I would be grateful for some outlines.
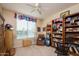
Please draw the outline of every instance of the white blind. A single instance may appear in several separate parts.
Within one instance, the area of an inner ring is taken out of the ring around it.
[[[22,19],[22,20],[17,17],[16,20],[16,27],[17,39],[21,39],[30,38],[34,38],[36,34],[36,22],[32,21],[29,21],[25,19]]]

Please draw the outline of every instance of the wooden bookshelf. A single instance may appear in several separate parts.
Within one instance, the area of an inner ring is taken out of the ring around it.
[[[73,38],[73,41],[74,41],[73,44],[75,41],[79,41],[79,37],[78,36],[79,36],[79,30],[78,29],[77,30],[72,30],[76,28],[79,28],[79,24],[75,22],[79,22],[79,13],[71,14],[71,15],[67,16],[64,19],[62,19],[62,21],[60,21],[60,18],[54,19],[51,21],[53,23],[51,24],[51,30],[50,31],[51,31],[51,45],[52,47],[57,47],[57,46],[55,46],[56,43],[58,43],[58,41],[55,41],[55,38],[56,40],[60,40],[59,42],[61,41],[61,43],[63,43],[63,48],[65,46],[65,41],[66,41],[67,37],[66,37],[67,35],[74,35],[72,37]],[[60,24],[60,26],[62,26],[62,31],[60,32],[58,31],[59,29],[56,29],[56,30],[53,29],[53,25],[59,26],[57,24]],[[74,56],[79,56],[79,54],[78,53],[74,53],[74,52],[69,52],[69,54],[75,55]],[[71,21],[69,21],[67,20],[68,17],[71,17]],[[73,20],[75,19],[74,24],[71,24],[71,22]],[[78,17],[78,19],[77,18],[73,18],[77,16]],[[69,30],[67,30],[68,28]],[[54,21],[54,20],[56,20]],[[56,21],[57,20],[57,21]],[[67,21],[66,20],[67,20]],[[58,35],[58,36],[57,35]]]
[[[75,31],[66,31],[66,33],[77,33],[75,34],[79,33],[79,31],[75,32],[77,31],[73,32]]]
[[[64,19],[62,19],[62,21],[60,21],[60,18],[54,19],[54,20],[52,20],[52,24],[51,24],[51,45],[52,47],[55,47],[55,45],[58,42],[53,39],[56,39],[56,40],[61,40],[61,43],[63,43],[63,47],[65,46],[65,41],[66,41],[67,37],[66,37],[67,35],[74,35],[72,37],[73,38],[73,41],[74,41],[73,44],[74,44],[75,41],[79,41],[79,37],[78,36],[79,36],[79,30],[74,28],[79,28],[79,24],[75,22],[79,22],[79,13],[71,14],[72,15],[66,16]],[[59,29],[57,29],[55,30],[53,29],[53,25],[61,24],[62,27],[62,31],[60,32],[58,31]],[[79,56],[79,54],[78,53],[74,53],[74,52],[69,52],[69,54],[75,55],[74,56]],[[67,19],[68,19],[69,16],[71,18],[71,21],[68,21]],[[72,20],[74,20],[74,23],[72,25],[71,22]],[[78,19],[73,17],[78,17]],[[57,36],[57,35],[60,35],[60,36]],[[69,29],[68,31],[67,29]],[[58,20],[56,21],[56,20]],[[70,30],[70,29],[72,29]],[[75,20],[74,19],[75,19]],[[54,21],[55,20],[55,21]],[[67,21],[66,20],[67,20]]]
[[[63,27],[64,31],[63,32],[63,36],[64,38],[62,39],[66,40],[66,36],[68,35],[72,35],[73,41],[74,39],[73,44],[74,44],[74,41],[78,42],[79,40],[79,36],[78,38],[79,34],[79,30],[77,29],[75,31],[71,31],[74,30],[76,28],[79,28],[79,25],[78,24],[74,24],[78,21],[79,21],[79,13],[74,13],[76,14],[72,14],[64,18]],[[77,53],[72,52],[74,51],[70,52],[69,50],[69,54],[76,56],[79,56],[79,52]],[[70,29],[68,28],[72,28],[72,30],[66,31],[66,29]],[[70,19],[70,21],[65,21],[68,20],[69,17]],[[71,24],[71,20],[72,22],[74,20],[73,24]],[[68,25],[65,24],[69,23],[68,24]],[[77,33],[77,37],[76,35]],[[76,46],[74,46],[74,47],[75,47]]]
[[[74,13],[72,14],[67,16],[63,19],[68,19],[66,18],[71,17],[78,16],[79,14],[79,13]]]
[[[50,39],[49,37],[50,41],[51,43],[51,38],[52,34],[51,36],[52,29],[51,28],[51,24],[47,24],[46,29],[46,35],[49,35]]]
[[[58,39],[62,39],[62,37],[52,37]]]
[[[66,26],[66,28],[78,28],[79,26],[79,25],[68,25],[70,26]]]
[[[61,28],[63,24],[62,23],[63,21],[62,20],[64,19],[60,18],[56,18],[58,19],[54,19],[52,20],[52,24],[51,28],[52,30],[51,35],[52,35],[51,39],[51,43],[52,47],[57,47],[54,45],[58,43],[57,42],[62,40],[63,36],[62,38],[62,31],[60,31],[60,28]],[[56,25],[57,29],[55,31],[54,28],[52,27],[55,27],[52,25]],[[56,38],[57,41],[55,41]],[[59,27],[57,27],[58,25]]]
[[[62,21],[57,21],[54,23],[61,23],[62,25]]]
[[[77,19],[73,22],[75,22],[79,21],[79,19]],[[70,23],[70,21],[65,21],[65,23]]]
[[[62,35],[62,33],[53,32],[53,34],[58,35]]]
[[[51,24],[47,24],[46,28],[46,32],[51,31]]]

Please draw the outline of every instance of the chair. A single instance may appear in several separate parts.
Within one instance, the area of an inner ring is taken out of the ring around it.
[[[43,47],[44,43],[44,38],[45,40],[44,35],[45,34],[39,34],[37,40],[37,45],[42,45]]]
[[[66,43],[57,42],[57,44],[56,51],[54,52],[56,52],[58,56],[68,56],[69,54],[68,53],[70,47],[71,47],[73,40],[72,42],[72,37],[68,37],[65,42]],[[65,44],[65,46],[62,45]]]
[[[59,46],[56,47],[56,51],[54,52],[56,52],[58,56],[68,56],[68,52],[69,48],[68,46],[63,46],[63,43],[58,42],[57,45]]]

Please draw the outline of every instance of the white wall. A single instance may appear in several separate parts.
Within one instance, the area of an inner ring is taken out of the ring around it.
[[[79,4],[75,5],[66,9],[55,14],[52,14],[49,18],[44,20],[43,25],[44,26],[48,25],[47,24],[47,23],[51,23],[51,20],[56,18],[60,17],[60,13],[64,12],[65,11],[70,10],[70,14],[74,13],[79,12]]]
[[[2,13],[2,7],[0,5],[0,13]]]

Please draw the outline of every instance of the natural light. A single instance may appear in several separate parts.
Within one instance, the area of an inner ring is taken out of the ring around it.
[[[16,22],[17,22],[16,32],[17,30],[17,39],[21,39],[30,38],[34,38],[36,33],[36,22],[32,21],[28,21],[25,19],[20,20],[18,17]]]

